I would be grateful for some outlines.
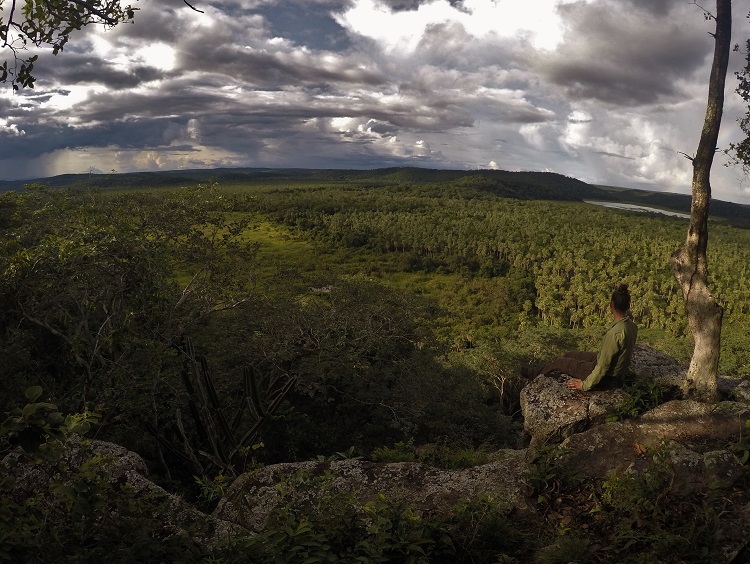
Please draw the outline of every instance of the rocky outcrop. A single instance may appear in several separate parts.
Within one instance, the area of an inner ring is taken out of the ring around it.
[[[54,463],[37,460],[31,462],[19,451],[7,455],[0,463],[0,469],[14,476],[13,488],[4,494],[17,501],[28,499],[41,493],[53,497],[51,486],[61,484],[72,484],[80,471],[103,478],[107,483],[118,487],[127,485],[133,498],[147,497],[162,506],[168,518],[163,524],[164,534],[169,535],[188,530],[197,535],[196,540],[203,544],[210,545],[226,537],[229,532],[240,530],[236,525],[212,517],[198,510],[178,496],[168,492],[150,480],[147,466],[139,455],[116,444],[97,440],[83,439],[76,435],[70,435],[60,447],[59,457]]]
[[[569,390],[566,385],[567,375],[551,374],[546,376],[538,376],[521,390],[520,401],[524,419],[524,429],[531,439],[532,445],[559,443],[570,436],[605,422],[608,414],[626,397],[622,390],[612,390],[581,392]],[[651,347],[637,345],[631,363],[631,369],[642,378],[649,378],[660,383],[665,390],[668,397],[682,397],[687,366],[679,364],[671,357]]]
[[[696,451],[714,450],[734,442],[744,429],[744,423],[750,416],[750,409],[743,404],[728,402],[712,405],[686,400],[673,400],[635,419],[604,424],[567,438],[561,445],[566,451],[559,462],[590,478],[605,478],[612,472],[621,472],[643,466],[647,452],[666,444],[674,446],[677,442],[685,448],[695,447]],[[706,485],[720,482],[719,477],[707,477],[704,473],[717,466],[716,455],[703,459],[693,465],[696,475],[695,480]],[[682,457],[681,467],[690,466],[689,458]],[[731,461],[733,469],[738,465]]]
[[[725,513],[719,516],[718,528],[715,536],[716,554],[715,562],[722,562],[730,564],[740,564],[750,562],[750,502],[734,511]]]
[[[374,499],[381,493],[391,500],[403,501],[416,510],[428,513],[438,513],[448,511],[459,501],[471,498],[481,493],[489,494],[498,502],[510,508],[526,509],[525,450],[507,450],[501,452],[497,461],[472,468],[457,470],[441,470],[424,464],[408,462],[386,464],[352,460],[325,462],[305,462],[273,465],[241,476],[235,481],[213,514],[217,519],[238,523],[252,531],[262,531],[272,512],[278,505],[280,498],[276,485],[301,471],[308,477],[329,473],[332,481],[326,486],[353,493],[362,502]],[[306,489],[309,497],[295,500],[296,504],[313,504],[322,492],[314,487]]]
[[[643,378],[650,379],[661,384],[666,391],[666,395],[674,399],[686,397],[688,388],[686,379],[689,365],[678,363],[674,358],[654,348],[643,345],[636,345],[631,363],[631,370]],[[717,384],[721,398],[728,400],[750,404],[750,381],[719,375],[717,380]]]
[[[520,402],[524,417],[524,431],[530,436],[533,445],[542,444],[558,443],[572,435],[604,422],[609,412],[626,397],[622,390],[581,392],[570,390],[565,383],[566,379],[543,376],[539,376],[521,390]]]
[[[687,389],[686,380],[688,365],[678,363],[674,358],[654,348],[643,345],[636,345],[631,361],[630,370],[642,378],[652,380],[661,384],[669,397],[676,398],[684,397]]]
[[[667,455],[673,477],[672,487],[686,494],[695,493],[702,493],[708,490],[718,490],[731,488],[744,477],[744,468],[735,455],[727,450],[713,450],[703,453],[688,449],[682,444],[671,441],[662,446]]]
[[[530,436],[532,445],[558,443],[575,434],[583,432],[606,421],[608,416],[626,396],[622,390],[612,390],[581,392],[571,391],[565,384],[567,377],[561,375],[537,376],[521,392],[520,401],[524,419],[524,430]],[[678,399],[685,398],[687,366],[679,363],[669,355],[647,346],[638,345],[634,351],[631,368],[641,380],[660,383],[665,398]],[[721,397],[730,400],[750,404],[750,382],[721,376],[718,382]]]

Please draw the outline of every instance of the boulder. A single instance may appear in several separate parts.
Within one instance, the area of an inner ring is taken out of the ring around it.
[[[404,502],[417,511],[432,513],[449,511],[457,502],[485,493],[509,508],[525,509],[525,450],[508,450],[502,452],[499,460],[481,466],[458,470],[442,470],[420,463],[378,463],[353,460],[318,462],[284,463],[265,467],[257,471],[243,474],[235,480],[212,515],[218,519],[237,523],[252,531],[262,531],[281,499],[276,485],[301,471],[308,476],[321,476],[328,472],[331,478],[329,486],[341,491],[353,492],[359,501],[363,502],[374,499],[381,493],[389,499]],[[314,504],[322,492],[316,489],[312,480],[306,486],[306,497],[295,499],[295,504]]]
[[[721,513],[718,518],[718,527],[715,535],[716,561],[731,564],[738,564],[750,562],[750,503],[746,503],[733,511]]]
[[[714,450],[704,453],[697,452],[673,441],[664,444],[673,474],[672,488],[686,494],[693,493],[700,493],[710,490],[729,489],[744,477],[744,468],[735,455],[727,450]]]
[[[673,399],[681,399],[688,396],[687,374],[689,365],[679,363],[672,357],[654,348],[644,345],[636,345],[631,362],[631,370],[642,378],[651,379],[661,384],[664,388],[667,396]],[[717,379],[717,386],[722,399],[740,402],[750,405],[750,381],[725,375],[719,375]]]
[[[150,483],[145,477],[148,473],[148,468],[140,456],[118,445],[102,441],[83,439],[77,435],[70,435],[60,451],[60,463],[72,473],[79,470],[84,463],[95,457],[99,458],[109,483],[129,483],[138,492],[145,491]],[[28,462],[26,457],[18,450],[7,455],[2,461],[3,467],[14,470],[15,478],[11,495],[24,498],[32,492],[46,490],[54,478],[60,477],[49,462],[41,464]]]
[[[649,451],[669,441],[675,441],[688,448],[699,451],[709,451],[725,447],[736,440],[744,429],[744,423],[750,416],[750,407],[734,402],[723,402],[714,405],[688,400],[673,400],[662,405],[636,419],[603,424],[568,438],[561,445],[566,451],[560,458],[561,464],[574,468],[586,477],[603,479],[611,472],[622,472],[630,468],[644,466]],[[713,455],[694,466],[702,472],[696,481],[709,484],[703,473],[708,465],[710,471],[719,467],[719,455]],[[733,462],[727,462],[732,469],[727,470],[726,480],[733,481],[736,467]],[[712,483],[719,483],[719,478],[715,476]]]
[[[738,378],[734,378],[723,376],[719,376],[717,380],[717,384],[721,397],[727,399],[750,405],[750,381]]]
[[[569,390],[565,384],[567,376],[554,374],[539,376],[521,390],[520,401],[524,419],[524,430],[531,438],[532,446],[558,443],[575,434],[582,432],[606,421],[607,416],[626,396],[622,390],[612,390],[577,392]],[[688,366],[681,364],[665,353],[644,345],[636,345],[631,363],[631,369],[642,379],[655,381],[663,386],[665,398],[680,399],[685,397],[687,390],[686,378]],[[720,376],[717,383],[722,397],[736,402],[750,405],[750,381]]]
[[[196,534],[195,540],[202,544],[211,545],[227,537],[230,532],[240,531],[240,527],[219,520],[198,510],[178,496],[170,493],[148,479],[148,469],[142,458],[137,454],[113,443],[96,440],[83,439],[77,435],[70,435],[60,447],[59,459],[54,463],[35,459],[18,450],[9,454],[0,461],[0,471],[7,472],[14,477],[12,488],[3,494],[16,501],[27,500],[40,493],[53,498],[51,488],[55,483],[70,484],[78,471],[90,472],[94,469],[97,476],[103,476],[104,481],[117,486],[128,485],[135,499],[146,497],[159,503],[169,517],[163,524],[163,534],[172,535],[179,531],[189,530]]]
[[[627,396],[621,389],[583,392],[571,390],[565,384],[566,378],[557,378],[549,376],[539,376],[521,390],[520,402],[524,418],[524,429],[531,437],[532,445],[558,443],[573,435],[605,421],[608,413]]]
[[[686,378],[688,365],[678,363],[674,358],[654,348],[644,345],[636,345],[631,361],[630,370],[641,378],[655,381],[661,384],[664,388],[667,396],[676,399],[684,397],[687,391]]]

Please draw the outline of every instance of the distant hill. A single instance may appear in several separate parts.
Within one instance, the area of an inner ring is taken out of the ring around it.
[[[491,170],[446,170],[402,167],[367,170],[256,168],[228,168],[106,174],[68,174],[45,178],[17,181],[0,181],[0,192],[23,189],[26,184],[43,184],[51,188],[86,186],[97,188],[165,188],[186,186],[213,181],[223,185],[233,185],[258,182],[269,183],[337,183],[348,182],[363,186],[376,187],[397,184],[412,184],[464,186],[489,192],[498,196],[520,199],[577,201],[590,200],[626,203],[685,213],[690,213],[691,198],[687,195],[589,184],[571,177],[549,172],[515,172]],[[750,228],[750,206],[717,200],[711,200],[711,215],[716,218],[722,218],[738,226]]]

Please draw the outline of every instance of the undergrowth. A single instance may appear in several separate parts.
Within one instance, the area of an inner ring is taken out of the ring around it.
[[[668,399],[667,390],[664,385],[651,379],[641,378],[635,378],[632,382],[625,385],[622,389],[626,393],[626,397],[616,405],[608,416],[606,421],[611,422],[634,418],[658,406]]]
[[[195,531],[171,525],[173,509],[168,494],[158,490],[136,492],[130,484],[112,480],[110,470],[115,456],[96,454],[87,440],[75,438],[85,434],[98,419],[98,415],[88,412],[64,416],[53,403],[38,401],[43,390],[36,385],[26,391],[27,405],[9,412],[0,429],[0,562],[84,562],[99,563],[106,560],[114,562],[147,562],[174,561],[199,562],[206,553],[195,540]]]
[[[469,468],[489,463],[496,457],[495,450],[489,446],[481,446],[477,448],[454,446],[439,443],[415,446],[413,438],[408,440],[395,443],[393,447],[384,446],[374,449],[370,456],[371,461],[386,463],[405,462],[419,462],[442,469],[454,469]]]
[[[198,525],[175,524],[175,508],[166,494],[157,490],[136,491],[128,482],[113,480],[110,470],[114,458],[97,453],[90,442],[80,438],[98,418],[94,413],[63,416],[53,404],[39,401],[41,389],[29,388],[26,406],[10,413],[0,427],[0,562],[102,562],[203,562],[356,563],[515,564],[528,561],[541,564],[714,562],[717,557],[716,535],[722,515],[747,502],[747,497],[726,490],[697,494],[681,490],[666,446],[647,451],[639,469],[612,474],[605,480],[585,480],[564,462],[564,449],[542,445],[530,455],[526,480],[537,511],[520,512],[490,495],[481,492],[444,509],[420,510],[405,501],[380,494],[367,496],[348,488],[337,474],[299,471],[277,482],[273,509],[258,535],[236,531],[208,545]],[[228,480],[221,476],[198,478],[204,497],[215,501],[227,494]],[[425,456],[409,441],[375,451],[380,458],[391,459]],[[80,454],[81,462],[71,463],[71,448]],[[354,452],[341,453],[350,459]]]
[[[278,502],[264,531],[258,535],[232,542],[225,556],[225,562],[273,562],[361,562],[432,562],[434,558],[451,553],[453,548],[444,525],[424,518],[402,503],[390,500],[382,495],[373,500],[361,503],[352,491],[337,486],[335,476],[328,472],[316,477],[305,471],[299,471],[290,477],[281,480],[276,487]]]
[[[665,449],[653,451],[647,468],[642,472],[627,472],[612,475],[601,484],[601,511],[598,515],[600,530],[608,530],[607,544],[603,549],[610,561],[631,562],[709,562],[712,557],[719,514],[726,502],[722,497],[711,493],[695,496],[674,486],[674,474]]]

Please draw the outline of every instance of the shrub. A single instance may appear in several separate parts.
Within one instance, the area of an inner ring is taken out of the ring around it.
[[[560,456],[565,452],[564,448],[557,445],[543,445],[534,449],[530,458],[527,473],[527,478],[538,503],[548,505],[558,498],[563,491],[579,484],[580,479],[576,472],[560,465],[558,461]]]
[[[636,378],[632,384],[627,385],[622,389],[627,393],[626,398],[619,403],[608,416],[607,421],[613,422],[625,419],[634,418],[656,407],[664,402],[666,390],[664,386],[658,382],[642,378]]]
[[[602,511],[600,515],[602,530],[608,531],[605,550],[611,560],[626,562],[702,562],[711,561],[718,518],[722,506],[727,500],[709,495],[698,498],[672,489],[672,469],[665,452],[658,450],[653,453],[648,467],[642,472],[631,471],[612,475],[602,484]]]
[[[405,442],[401,441],[396,443],[392,448],[385,446],[376,448],[373,452],[370,458],[376,462],[392,463],[397,462],[414,462],[417,458],[413,438]]]
[[[508,557],[524,545],[524,534],[509,521],[509,509],[501,505],[492,497],[486,494],[481,494],[476,497],[462,502],[457,505],[448,521],[449,529],[456,551],[455,562],[488,563],[498,562],[501,556]]]
[[[308,472],[300,471],[287,480],[282,480],[276,487],[279,503],[266,530],[261,534],[236,541],[226,547],[226,562],[244,562],[248,561],[293,563],[312,562],[345,563],[396,562],[427,563],[452,552],[452,545],[443,525],[422,517],[404,504],[390,500],[382,495],[373,500],[361,503],[352,492],[337,488],[333,474],[328,473],[312,477]]]

